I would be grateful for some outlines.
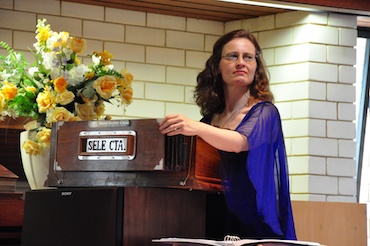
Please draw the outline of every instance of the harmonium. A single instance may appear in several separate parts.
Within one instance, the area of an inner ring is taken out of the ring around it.
[[[63,122],[57,122],[52,124],[52,138],[51,143],[49,173],[45,184],[50,187],[92,187],[96,186],[143,187],[169,187],[202,190],[221,191],[219,168],[219,156],[218,151],[209,145],[199,137],[179,135],[173,136],[167,136],[160,133],[158,119],[130,119],[128,120],[91,121]]]

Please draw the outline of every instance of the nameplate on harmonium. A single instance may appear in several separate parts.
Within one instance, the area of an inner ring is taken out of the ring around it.
[[[199,138],[181,135],[171,136],[162,135],[159,129],[158,119],[138,119],[132,120],[90,121],[64,122],[53,123],[51,144],[49,173],[47,182],[48,186],[71,186],[75,187],[82,186],[141,186],[180,187],[199,189],[220,189],[219,162],[217,150],[209,146]]]
[[[53,124],[52,129],[52,134],[51,153],[54,159],[56,169],[66,171],[142,171],[163,170],[164,166],[163,164],[165,156],[165,138],[160,132],[158,122],[154,119],[150,120],[127,120],[93,121],[59,122]]]

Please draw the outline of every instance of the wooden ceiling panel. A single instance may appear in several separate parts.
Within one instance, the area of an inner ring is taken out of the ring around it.
[[[341,12],[366,16],[370,16],[370,5],[367,0],[285,0],[267,0],[270,2],[279,3],[282,7],[279,8],[265,7],[253,5],[226,2],[215,0],[64,0],[66,1],[115,8],[152,13],[209,20],[226,22],[229,21],[253,18],[273,14],[286,12],[291,10],[285,9],[285,6],[294,5],[302,5],[319,10],[329,10],[335,12]],[[261,0],[255,1],[262,2]]]
[[[289,10],[275,8],[255,6],[234,3],[230,3],[213,0],[103,0],[67,0],[67,1],[108,7],[125,9],[129,10],[146,12],[185,17],[226,22],[236,20],[252,18],[277,13],[281,13]]]

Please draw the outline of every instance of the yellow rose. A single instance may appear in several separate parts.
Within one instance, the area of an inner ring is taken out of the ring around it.
[[[75,103],[75,109],[78,116],[83,120],[93,120],[97,119],[97,116],[95,112],[94,111],[94,104],[90,102],[82,104]]]
[[[5,80],[3,87],[1,88],[1,92],[6,100],[8,100],[12,99],[17,95],[18,89],[15,85],[10,83],[6,81]]]
[[[112,95],[112,94],[117,88],[117,82],[116,77],[107,75],[105,76],[100,77],[93,83],[93,87],[101,97],[105,99],[109,99]]]
[[[92,98],[84,97],[86,96],[81,95],[81,99],[86,103],[95,103],[98,99],[98,97],[95,93]]]
[[[74,115],[65,108],[63,107],[56,107],[55,109],[47,113],[47,121],[50,122],[67,121],[69,121]]]
[[[81,121],[81,118],[78,116],[74,116],[69,119],[70,123],[72,120],[73,122],[77,121]]]
[[[55,107],[56,104],[55,99],[55,95],[51,92],[48,90],[42,91],[44,92],[39,93],[36,99],[36,100],[38,104],[38,108],[40,113],[44,113],[48,110]]]
[[[98,118],[99,118],[104,114],[105,110],[105,105],[103,100],[100,100],[96,103],[95,108],[95,113],[96,113]]]
[[[95,75],[94,71],[90,71],[86,73],[85,76],[88,80],[92,79]]]
[[[84,39],[74,37],[69,39],[70,44],[69,44],[72,50],[77,53],[79,54],[83,52],[85,50],[86,46],[86,40]]]
[[[102,51],[104,52],[95,52],[92,54],[99,56],[101,59],[102,64],[105,65],[110,65],[111,63],[110,59],[113,58],[113,54],[110,53],[106,50]]]
[[[132,74],[127,71],[127,69],[124,69],[120,72],[121,74],[124,78],[123,79],[126,85],[127,84],[131,84],[133,80],[133,78],[134,78]]]
[[[56,103],[58,103],[62,105],[66,105],[72,102],[73,102],[73,101],[75,97],[74,93],[70,91],[64,91],[63,93],[57,94],[55,99]]]
[[[1,113],[5,105],[5,99],[4,95],[0,92],[0,111]]]
[[[39,143],[43,146],[41,147],[50,147],[51,133],[51,129],[44,127],[43,127],[41,131],[40,131],[36,134],[36,138],[38,142]]]
[[[33,86],[26,86],[25,89],[26,91],[34,93],[36,92],[36,88]]]
[[[133,95],[133,91],[131,87],[129,88],[125,88],[121,87],[117,90],[119,90],[121,97],[122,101],[127,104],[131,104]]]
[[[67,46],[69,38],[69,33],[64,31],[62,32],[60,32],[58,36],[59,36],[59,41],[60,39],[61,44],[63,47]]]
[[[27,139],[22,145],[22,146],[25,150],[26,153],[32,155],[36,155],[40,154],[41,150],[41,148],[39,144],[31,140]]]
[[[66,89],[68,85],[67,80],[63,77],[60,77],[56,78],[53,82],[55,91],[59,92],[60,93],[64,92]]]

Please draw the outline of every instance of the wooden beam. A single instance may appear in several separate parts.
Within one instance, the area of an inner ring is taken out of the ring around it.
[[[316,6],[321,7],[325,7],[336,8],[353,10],[366,11],[370,11],[370,4],[368,0],[320,0],[277,0],[278,2],[282,2],[287,3],[285,2],[304,4]],[[369,13],[368,15],[370,15],[370,12]]]

